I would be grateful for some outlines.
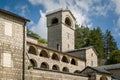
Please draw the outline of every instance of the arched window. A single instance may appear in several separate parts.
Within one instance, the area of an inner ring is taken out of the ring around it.
[[[49,69],[49,65],[45,62],[41,63],[41,64],[40,68],[45,69]]]
[[[63,67],[62,71],[67,72],[69,72],[69,69],[67,67]]]
[[[72,63],[70,64],[77,65],[77,61],[74,59],[72,59],[71,62]]]
[[[32,67],[37,67],[37,63],[36,60],[32,59],[30,59],[30,64],[31,62]]]
[[[52,24],[58,24],[58,19],[57,18],[53,18],[52,20]]]
[[[71,21],[67,16],[65,19],[65,24],[69,26],[71,26]]]
[[[100,76],[100,80],[108,80],[106,76],[102,76],[101,78]]]
[[[43,49],[40,53],[40,56],[43,57],[49,58],[49,57],[48,53],[44,50]]]
[[[59,69],[58,65],[53,65],[52,68],[52,70],[59,70]]]
[[[81,71],[78,70],[74,71],[74,73],[81,73],[79,72]]]
[[[37,51],[35,47],[34,46],[30,46],[28,52],[28,53],[32,54],[37,55]]]
[[[52,58],[54,60],[58,60],[59,62],[59,58],[57,54],[53,53]]]
[[[62,62],[69,63],[69,61],[66,56],[63,56],[62,58]]]

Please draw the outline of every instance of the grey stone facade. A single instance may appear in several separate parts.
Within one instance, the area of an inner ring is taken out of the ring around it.
[[[61,10],[59,11],[47,14],[47,19],[48,35],[48,47],[53,49],[58,50],[64,52],[62,51],[74,50],[74,37],[75,23],[75,19],[69,10]]]
[[[47,14],[47,18],[48,36],[48,47],[45,45],[39,44],[35,38],[25,34],[27,33],[25,30],[25,25],[28,20],[24,18],[10,12],[6,11],[0,9],[0,80],[102,80],[101,78],[105,76],[107,80],[111,80],[111,76],[108,73],[104,72],[100,72],[98,68],[98,71],[96,67],[98,65],[97,62],[97,54],[94,48],[92,47],[88,47],[75,50],[74,49],[74,37],[75,21],[74,17],[69,10],[61,10]],[[87,66],[91,66],[92,67],[87,67]],[[113,71],[110,72],[114,72],[114,69]]]
[[[0,80],[22,80],[22,73],[23,65],[22,67],[23,63],[23,41],[24,43],[23,38],[23,31],[25,26],[24,26],[26,22],[25,19],[21,18],[18,17],[20,16],[12,16],[14,15],[10,13],[3,10],[0,10],[0,64],[1,62],[0,67]]]

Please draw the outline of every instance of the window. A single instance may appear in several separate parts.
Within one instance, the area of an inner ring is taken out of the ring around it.
[[[93,56],[93,53],[90,55]]]
[[[68,63],[69,63],[69,61],[66,56],[63,56],[62,59],[63,62]]]
[[[4,30],[5,35],[12,36],[12,23],[6,22],[5,23],[5,32]]]
[[[70,46],[69,45],[68,43],[68,50]]]
[[[57,50],[60,51],[60,46],[61,45],[57,44]]]
[[[65,23],[66,25],[71,26],[71,22],[69,18],[67,17],[66,16]]]
[[[58,60],[59,62],[59,58],[57,54],[55,53],[53,53],[52,58],[54,60]]]
[[[9,53],[3,53],[2,59],[2,63],[3,67],[13,67],[13,62],[11,56],[11,54]]]
[[[77,63],[75,59],[72,59],[71,62],[71,64],[76,65],[77,65]]]
[[[70,36],[70,35],[71,34],[67,33],[67,37],[69,40]]]
[[[101,75],[100,80],[108,80],[106,76],[102,76]]]
[[[93,66],[93,61],[91,61],[91,66]]]
[[[69,69],[66,67],[65,66],[62,70],[62,71],[67,72],[69,72]]]
[[[41,58],[42,57],[49,58],[49,57],[48,53],[44,50],[43,49],[40,53]]]
[[[45,62],[41,63],[41,64],[40,68],[47,69],[49,69],[49,67],[47,63]]]
[[[34,59],[30,59],[30,64],[31,62],[32,67],[37,67],[37,63]]]
[[[53,65],[52,70],[59,70],[59,69],[58,65]]]
[[[52,20],[52,24],[58,24],[58,19],[57,18],[53,18]]]
[[[80,70],[76,70],[76,71],[73,72],[75,73],[80,73]]]
[[[34,46],[30,46],[28,52],[28,53],[32,54],[37,55],[37,52],[35,47]]]

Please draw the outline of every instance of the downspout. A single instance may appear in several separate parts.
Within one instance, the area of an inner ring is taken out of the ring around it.
[[[22,54],[23,58],[22,71],[22,80],[25,80],[25,51],[26,41],[26,37],[25,26],[27,21],[26,20],[23,26],[23,56]]]
[[[86,54],[86,49],[85,51],[85,67],[87,67],[87,63]]]

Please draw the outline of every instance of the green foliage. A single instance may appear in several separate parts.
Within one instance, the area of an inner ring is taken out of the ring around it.
[[[28,29],[27,30],[27,34],[28,34],[32,36],[37,38],[41,38],[39,35]]]
[[[105,53],[109,53],[108,54],[112,53],[113,50],[117,50],[118,48],[117,49],[117,44],[113,36],[112,36],[110,31],[106,30],[105,34],[104,35],[104,45]]]
[[[36,38],[37,38],[39,43],[47,44],[47,41],[39,36],[37,33],[35,33],[32,31],[28,29],[27,30],[27,34],[28,34]]]
[[[120,63],[120,50],[114,50],[111,55],[110,57],[109,64],[113,64]]]
[[[112,36],[110,31],[106,30],[105,34],[101,31],[100,27],[95,28],[91,30],[87,27],[83,26],[80,27],[79,25],[76,25],[75,36],[75,47],[76,49],[88,46],[94,46],[98,54],[98,57],[101,58],[107,58],[107,55],[108,51],[111,52],[114,50],[117,50],[117,44],[113,36]],[[107,52],[106,50],[107,48]]]
[[[77,49],[83,47],[88,46],[88,40],[89,32],[89,28],[88,27],[84,27],[84,26],[79,27],[79,25],[76,25],[75,34],[75,48]]]
[[[96,50],[99,55],[98,57],[105,57],[103,56],[104,54],[104,50],[103,45],[104,47],[103,40],[103,35],[101,30],[98,26],[97,28],[94,28],[94,29],[90,31],[89,40],[89,45],[94,46]]]
[[[41,43],[47,44],[47,41],[45,39],[40,38],[39,37],[38,42]]]

